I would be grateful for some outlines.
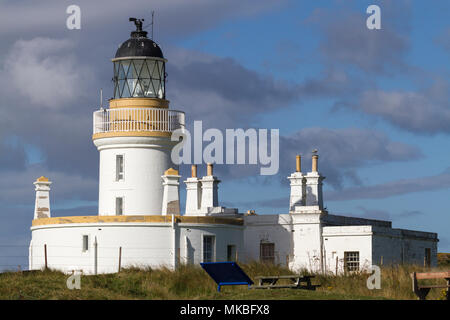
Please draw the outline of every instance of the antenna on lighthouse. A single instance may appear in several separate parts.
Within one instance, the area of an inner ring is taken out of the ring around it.
[[[100,109],[103,110],[103,96],[102,87],[100,90]]]
[[[154,32],[153,34],[154,28],[154,13],[155,13],[152,9],[151,18],[151,23],[150,23],[143,28],[145,29],[150,26],[151,26],[151,38],[153,41],[154,37]]]

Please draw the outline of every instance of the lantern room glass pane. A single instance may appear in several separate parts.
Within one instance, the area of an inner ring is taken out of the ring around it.
[[[147,97],[165,99],[165,63],[162,61],[151,59],[130,59],[128,60],[122,60],[114,62],[114,84],[115,88],[114,93],[114,98],[143,97]]]

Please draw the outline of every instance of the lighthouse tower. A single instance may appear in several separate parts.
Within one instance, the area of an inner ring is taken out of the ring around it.
[[[142,30],[142,19],[129,18],[135,23],[136,31],[131,32],[131,38],[121,44],[112,60],[114,67],[114,96],[109,101],[109,109],[101,109],[94,112],[93,118],[94,126],[93,141],[100,153],[99,170],[99,216],[122,215],[162,215],[163,192],[162,175],[170,168],[178,170],[171,160],[171,150],[176,142],[171,141],[171,133],[184,125],[184,112],[169,110],[169,102],[166,98],[165,85],[165,65],[166,61],[159,46],[152,40],[147,37],[147,32]]]

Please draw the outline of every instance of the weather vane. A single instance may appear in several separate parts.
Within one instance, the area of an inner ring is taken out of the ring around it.
[[[143,26],[142,22],[145,20],[143,19],[139,19],[131,17],[130,16],[129,21],[133,21],[136,27],[136,31],[138,32],[142,32],[143,31],[142,24]]]

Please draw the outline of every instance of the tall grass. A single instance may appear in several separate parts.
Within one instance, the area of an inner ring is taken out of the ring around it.
[[[51,270],[27,272],[9,272],[0,274],[0,299],[381,299],[416,299],[412,289],[410,273],[414,271],[419,272],[431,270],[416,266],[384,266],[381,270],[381,289],[369,290],[366,285],[368,274],[358,273],[337,276],[316,274],[313,283],[321,286],[315,291],[284,289],[262,290],[250,290],[245,286],[229,286],[223,287],[222,292],[217,292],[217,286],[199,265],[181,265],[176,271],[163,267],[157,269],[137,267],[124,269],[120,273],[88,276],[81,276],[81,290],[69,290],[66,285],[67,275],[60,272]],[[256,262],[238,264],[253,280],[256,276],[293,274],[290,270],[284,267]],[[432,289],[428,295],[427,299],[438,299],[444,296],[441,289]],[[446,282],[436,280],[427,282],[440,283]]]
[[[413,265],[398,265],[394,266],[387,266],[381,267],[381,289],[367,289],[367,281],[369,274],[360,272],[345,275],[331,276],[317,275],[316,278],[321,285],[321,290],[331,290],[336,293],[361,295],[362,296],[383,298],[400,300],[407,299],[418,299],[412,290],[412,280],[410,276],[412,272],[430,272],[442,270],[441,267],[432,269],[421,266]],[[439,299],[443,298],[443,290],[436,289],[432,289],[427,296],[427,299]],[[420,280],[420,284],[445,284],[445,279],[437,280]]]

